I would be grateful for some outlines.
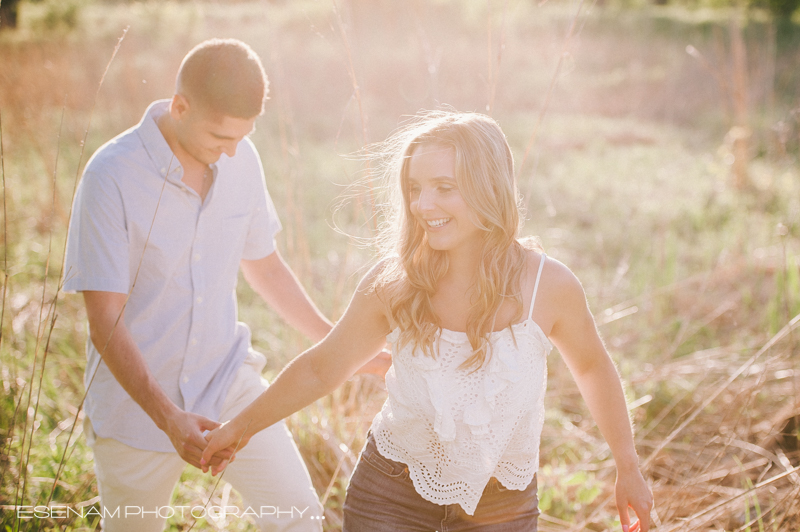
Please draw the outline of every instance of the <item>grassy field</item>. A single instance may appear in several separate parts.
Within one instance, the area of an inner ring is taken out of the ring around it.
[[[662,531],[795,531],[800,529],[800,357],[796,316],[800,313],[800,127],[800,30],[790,24],[773,31],[763,13],[754,13],[745,29],[751,128],[749,185],[737,190],[731,177],[730,14],[724,10],[600,6],[575,2],[414,0],[408,1],[145,2],[110,4],[72,1],[23,4],[20,30],[0,34],[0,122],[3,190],[2,281],[0,506],[4,530],[95,530],[99,522],[88,510],[98,507],[91,452],[81,434],[85,327],[81,298],[58,292],[72,193],[87,157],[109,138],[136,123],[151,100],[170,96],[179,61],[190,47],[207,37],[239,37],[262,56],[271,82],[271,97],[252,137],[262,156],[269,188],[285,225],[278,245],[315,300],[331,318],[339,317],[372,251],[333,229],[369,237],[369,197],[348,203],[334,215],[335,200],[365,169],[346,155],[386,136],[404,115],[446,104],[460,110],[486,112],[500,120],[514,150],[527,209],[526,234],[539,235],[548,253],[570,266],[583,282],[603,336],[624,378],[643,468],[655,494],[654,521]],[[539,483],[542,531],[619,530],[613,499],[614,463],[559,356],[552,354]],[[327,530],[339,529],[344,491],[370,421],[386,396],[380,381],[357,376],[336,392],[288,420],[325,506]],[[269,356],[268,378],[308,343],[288,328],[241,282],[240,318],[252,327],[255,347]],[[172,504],[225,506],[238,502],[228,485],[187,468]],[[244,518],[171,518],[169,530],[254,530]],[[13,506],[48,503],[71,505],[69,518],[17,520]]]

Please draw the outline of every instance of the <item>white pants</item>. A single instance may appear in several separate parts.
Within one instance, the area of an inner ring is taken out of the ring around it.
[[[237,509],[229,507],[225,513],[228,520],[241,519],[244,512],[255,520],[261,531],[302,532],[320,532],[323,512],[308,473],[289,432],[282,421],[255,435],[226,468],[219,490],[228,482],[241,494],[245,508],[238,509],[239,517],[232,515]],[[107,532],[160,532],[171,514],[186,516],[189,523],[193,517],[204,517],[208,522],[218,516],[219,508],[186,507],[170,506],[173,490],[187,464],[174,452],[158,452],[136,449],[112,439],[95,436],[86,417],[86,436],[94,452],[95,470],[104,518],[103,529]],[[253,352],[239,371],[226,399],[221,415],[223,422],[233,417],[260,394],[267,385],[260,375],[264,356]]]

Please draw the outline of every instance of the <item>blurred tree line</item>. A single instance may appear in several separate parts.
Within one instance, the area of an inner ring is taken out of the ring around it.
[[[16,28],[18,21],[18,5],[21,0],[0,0],[0,29],[11,28]]]
[[[766,8],[773,16],[776,20],[783,23],[790,22],[793,14],[798,8],[800,5],[800,0],[752,0],[752,6],[757,7]]]
[[[92,2],[99,2],[111,4],[118,3],[132,3],[137,0],[81,0],[81,2],[58,0],[0,0],[0,29],[16,28],[19,21],[19,5],[26,2],[35,3],[46,3],[53,15],[77,20],[77,13],[81,5]],[[792,15],[800,8],[800,0],[711,0],[712,7],[750,7],[767,10],[779,25],[790,23]],[[705,2],[701,0],[642,0],[643,4],[652,3],[658,5],[684,5],[688,7],[695,7]],[[597,4],[612,4],[615,0],[599,0]],[[635,6],[637,2],[628,0],[624,4]],[[66,19],[67,25],[72,25],[69,20]],[[270,0],[274,2],[284,1],[282,0]]]
[[[46,29],[53,29],[57,26],[64,26],[68,29],[74,29],[77,25],[81,5],[92,0],[0,0],[0,30],[7,30],[17,28],[20,22],[19,15],[21,5],[26,3],[37,4],[43,4],[46,9],[43,22]]]

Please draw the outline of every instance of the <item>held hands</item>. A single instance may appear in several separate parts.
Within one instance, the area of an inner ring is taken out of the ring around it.
[[[248,442],[251,436],[245,436],[246,427],[240,429],[235,427],[232,422],[228,422],[218,426],[205,435],[205,449],[203,450],[199,461],[201,469],[206,472],[210,469],[213,476],[223,471],[227,464],[235,459],[235,451],[241,450]]]
[[[201,429],[200,433],[203,441],[192,446],[192,457],[194,461],[188,462],[206,472],[211,471],[212,475],[216,475],[225,469],[228,463],[234,460],[236,452],[248,443],[253,434],[248,432],[252,418],[247,422],[241,421],[242,413],[230,421],[220,425],[204,418],[203,419],[209,423],[202,428],[210,431],[203,436]],[[359,369],[356,373],[371,374],[383,378],[392,364],[391,353],[386,349],[382,349],[378,354]]]
[[[203,416],[176,409],[165,421],[163,429],[169,438],[172,444],[182,459],[194,467],[206,469],[210,466],[218,466],[224,461],[228,461],[233,453],[229,450],[222,450],[206,465],[201,464],[201,456],[206,446],[205,431],[212,430],[220,426],[220,424]]]
[[[651,491],[637,467],[627,471],[618,470],[615,489],[616,503],[619,513],[623,532],[649,532],[650,512],[653,506],[653,497]],[[639,520],[631,526],[628,507],[633,509]]]

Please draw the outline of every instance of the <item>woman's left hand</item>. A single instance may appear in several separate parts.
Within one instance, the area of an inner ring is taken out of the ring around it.
[[[650,512],[653,506],[653,497],[650,489],[638,468],[637,466],[627,471],[618,471],[615,489],[616,503],[619,513],[623,532],[630,532],[630,519],[628,508],[632,507],[639,520],[639,532],[648,532],[650,521]]]

